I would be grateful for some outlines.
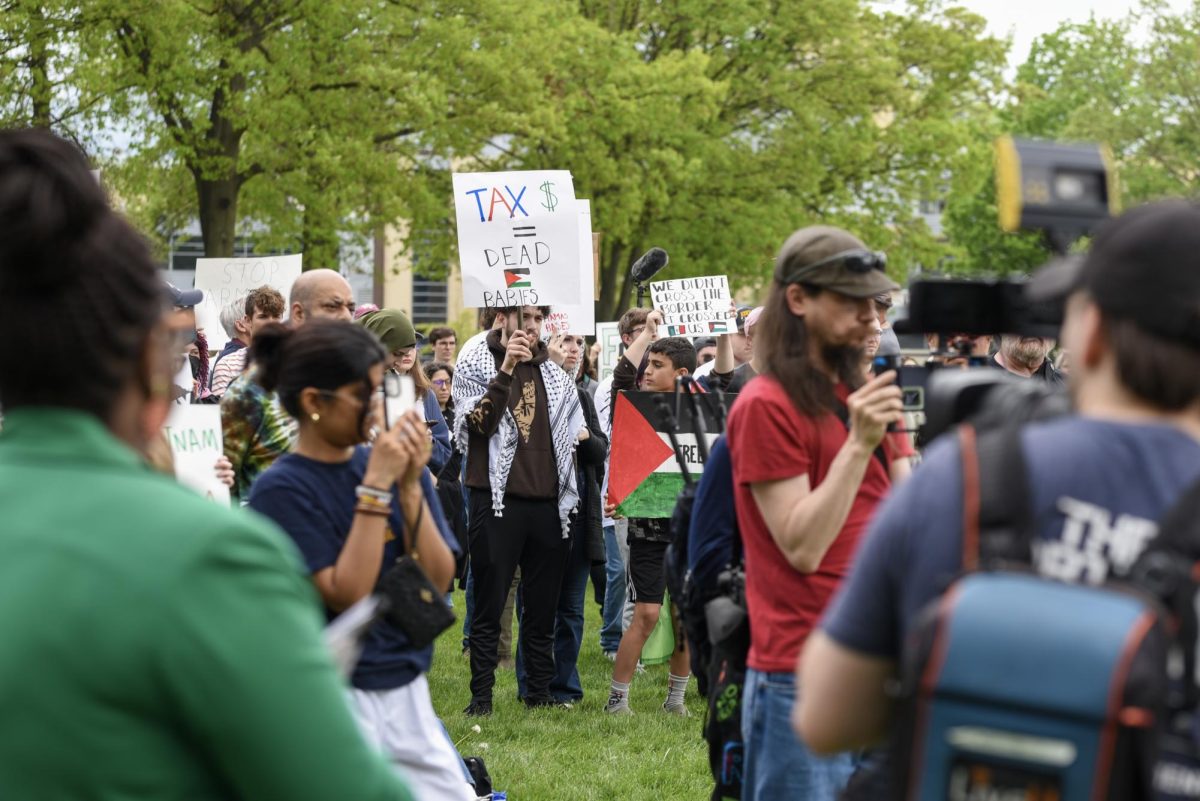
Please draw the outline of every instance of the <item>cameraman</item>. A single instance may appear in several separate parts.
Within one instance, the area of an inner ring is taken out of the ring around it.
[[[1173,201],[1140,207],[1102,226],[1086,259],[1061,263],[1038,274],[1030,285],[1037,295],[1068,297],[1061,341],[1074,358],[1069,383],[1076,414],[1023,427],[1021,441],[1028,472],[1031,509],[1038,538],[1034,563],[1041,574],[1064,580],[1096,583],[1127,570],[1157,530],[1156,521],[1200,475],[1200,264],[1200,209],[1188,202]],[[938,595],[962,569],[962,469],[958,441],[947,436],[930,448],[920,470],[883,505],[856,557],[854,568],[804,652],[799,671],[805,689],[793,715],[797,731],[813,751],[831,753],[878,742],[887,732],[892,701],[884,689],[895,674],[902,645],[920,610]]]

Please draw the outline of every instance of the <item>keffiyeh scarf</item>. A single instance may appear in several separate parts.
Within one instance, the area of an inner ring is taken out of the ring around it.
[[[576,388],[569,375],[548,358],[539,366],[547,398],[552,440],[558,475],[558,510],[564,538],[569,536],[569,516],[577,507],[579,500],[574,459],[578,433],[585,423]],[[468,451],[467,418],[484,397],[497,369],[494,356],[484,338],[459,355],[452,384],[452,394],[456,411],[454,440],[465,455]],[[503,500],[519,437],[516,421],[507,404],[502,411],[498,429],[490,439],[488,453],[489,477],[494,515],[503,516]]]

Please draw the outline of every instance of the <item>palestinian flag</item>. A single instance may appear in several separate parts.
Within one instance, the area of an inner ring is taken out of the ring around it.
[[[507,288],[517,288],[530,287],[529,268],[511,268],[503,270],[506,282]]]
[[[616,504],[618,513],[626,517],[647,518],[668,518],[672,515],[677,498],[684,486],[683,476],[669,438],[656,398],[665,397],[673,412],[675,399],[672,393],[618,392],[613,411],[608,492],[609,501]],[[703,468],[698,449],[696,427],[685,400],[681,405],[677,436],[693,479],[698,480]],[[715,440],[717,427],[704,401],[698,398],[698,405],[704,416],[708,442]],[[726,404],[732,403],[734,396],[726,395]]]

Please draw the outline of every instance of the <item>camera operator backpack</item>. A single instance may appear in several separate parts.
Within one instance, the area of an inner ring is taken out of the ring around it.
[[[1200,487],[1193,487],[1162,520],[1159,530],[1129,572],[1099,587],[1065,583],[1036,575],[1032,565],[1034,526],[1019,432],[1011,425],[977,434],[971,426],[959,428],[963,468],[963,576],[922,613],[906,646],[901,672],[901,706],[893,752],[892,796],[910,801],[1004,799],[1039,801],[1136,801],[1200,798],[1195,742],[1197,557],[1200,553]]]

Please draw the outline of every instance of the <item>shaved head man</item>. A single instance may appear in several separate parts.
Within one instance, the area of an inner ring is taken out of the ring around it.
[[[356,306],[351,288],[347,280],[336,271],[329,269],[318,269],[302,273],[292,285],[289,301],[291,322],[295,326],[300,326],[310,319],[330,319],[352,321],[354,311]]]

